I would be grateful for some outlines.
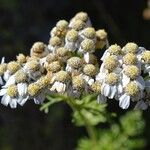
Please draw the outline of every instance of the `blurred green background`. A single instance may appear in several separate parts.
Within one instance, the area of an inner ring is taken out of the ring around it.
[[[89,15],[93,24],[96,29],[105,28],[108,33],[110,44],[116,43],[122,46],[129,41],[135,41],[139,46],[144,46],[148,49],[150,49],[150,21],[144,20],[142,15],[143,11],[147,6],[147,0],[125,0],[123,1],[117,0],[47,0],[39,1],[41,0],[28,0],[24,1],[18,0],[0,0],[0,47],[1,49],[0,56],[6,56],[7,61],[14,59],[17,54],[21,52],[25,54],[29,54],[30,48],[35,41],[42,41],[47,43],[49,39],[49,32],[58,20],[63,19],[69,20],[79,11],[86,11]],[[44,149],[57,150],[72,150],[77,144],[77,139],[86,135],[85,128],[76,128],[71,122],[71,110],[66,104],[58,104],[51,107],[48,114],[39,111],[39,106],[35,105],[32,101],[26,103],[24,107],[20,107],[16,110],[12,110],[1,105],[0,106],[0,150],[39,150]],[[147,140],[147,143],[150,143],[150,111],[146,110],[143,114],[146,125],[143,138]],[[124,114],[127,112],[120,109],[117,102],[109,102],[108,112],[116,112],[119,116]],[[146,145],[145,149],[150,149],[150,144]]]

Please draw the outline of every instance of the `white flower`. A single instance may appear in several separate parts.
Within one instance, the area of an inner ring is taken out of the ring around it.
[[[0,85],[3,85],[4,84],[3,79],[3,75],[6,70],[5,57],[3,57],[1,61],[0,68]]]
[[[136,82],[138,84],[139,88],[143,90],[145,87],[145,82],[142,76],[140,76],[140,71],[137,66],[131,65],[129,66],[127,66],[123,69],[122,74],[122,84],[124,88],[130,81],[134,80],[134,82]]]
[[[0,96],[2,96],[1,103],[6,106],[8,106],[9,103],[11,108],[15,108],[17,107],[17,103],[19,103],[22,107],[26,101],[27,101],[28,97],[23,95],[24,94],[25,93],[20,91],[21,90],[23,91],[23,89],[21,89],[20,88],[18,92],[18,88],[16,85],[12,85],[7,88],[3,89],[0,90]],[[21,86],[21,88],[25,88],[23,87]],[[23,94],[21,95],[19,94]]]
[[[54,92],[63,93],[67,90],[69,78],[70,78],[68,72],[64,71],[61,71],[57,72],[54,76],[54,82],[51,88],[50,87],[50,91]]]
[[[104,59],[111,55],[115,55],[120,63],[122,58],[121,51],[121,47],[119,45],[115,44],[113,45],[112,45],[106,50],[101,58],[102,61],[106,60]]]
[[[72,29],[71,30],[67,32],[65,39],[65,48],[69,50],[70,51],[74,52],[78,47],[79,43],[78,38],[78,32],[76,30]]]
[[[101,94],[111,99],[112,99],[116,96],[117,97],[123,92],[123,88],[120,82],[119,83],[119,78],[117,74],[113,73],[109,73],[111,74],[107,74],[105,78],[105,80],[102,84],[101,89]]]
[[[136,82],[132,81],[133,82],[128,83],[125,88],[124,91],[124,95],[123,93],[121,97],[120,95],[119,102],[119,106],[124,109],[127,109],[129,107],[131,99],[133,101],[138,101],[143,98],[143,92],[138,86]]]

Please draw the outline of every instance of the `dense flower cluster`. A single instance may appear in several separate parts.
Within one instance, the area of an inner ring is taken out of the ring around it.
[[[116,44],[109,46],[106,31],[102,29],[96,31],[92,26],[90,19],[86,12],[79,12],[68,22],[65,20],[61,20],[57,22],[55,27],[51,30],[48,44],[44,44],[43,42],[35,42],[31,48],[29,57],[23,54],[19,54],[16,58],[16,60],[6,63],[3,57],[0,66],[0,79],[1,91],[0,89],[1,103],[6,106],[10,105],[11,108],[16,108],[18,104],[23,106],[27,100],[33,99],[36,104],[41,104],[45,99],[46,95],[55,93],[66,94],[75,98],[79,98],[91,93],[95,93],[98,95],[97,100],[100,103],[106,102],[107,99],[111,99],[118,100],[120,108],[126,109],[130,106],[130,101],[136,102],[135,108],[141,109],[145,109],[148,107],[149,101],[150,80],[148,78],[150,74],[150,51],[149,51],[142,47],[138,47],[138,45],[134,43],[128,43],[122,48]],[[100,61],[95,54],[96,49],[106,49]],[[102,62],[101,66],[98,65]]]

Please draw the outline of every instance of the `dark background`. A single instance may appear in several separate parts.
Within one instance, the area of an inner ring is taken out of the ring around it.
[[[142,15],[143,11],[147,6],[147,0],[67,0],[45,0],[41,1],[29,0],[24,1],[18,0],[0,0],[0,56],[6,56],[7,61],[14,59],[17,54],[21,52],[25,54],[29,54],[30,48],[35,41],[42,41],[47,43],[49,39],[49,32],[58,20],[63,19],[69,20],[79,11],[86,11],[89,15],[93,24],[96,29],[103,28],[108,32],[110,44],[119,43],[122,47],[126,42],[133,41],[139,45],[144,46],[148,49],[150,49],[150,21],[144,20]],[[77,129],[71,123],[71,116],[70,114],[71,110],[64,104],[53,105],[50,109],[49,115],[39,111],[39,106],[35,105],[32,101],[26,103],[24,107],[13,110],[0,105],[0,150],[39,150],[43,149],[62,150],[72,150],[76,145],[77,138],[85,135],[85,132],[83,128]],[[144,112],[144,113],[146,123],[145,136],[146,140],[150,139],[150,119],[149,110]],[[118,108],[118,104],[109,105],[109,111],[116,111],[119,115],[126,112]],[[147,148],[150,148],[148,144]]]

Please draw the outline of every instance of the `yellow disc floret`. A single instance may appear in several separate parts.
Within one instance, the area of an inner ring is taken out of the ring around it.
[[[36,83],[39,85],[40,89],[44,88],[50,84],[51,79],[49,75],[47,75],[40,77],[37,81]]]
[[[68,63],[70,67],[77,69],[81,67],[82,67],[83,63],[82,59],[78,57],[71,57],[71,58],[67,60],[67,65]]]
[[[45,49],[45,44],[42,42],[35,42],[32,47],[31,50],[33,52],[38,53],[42,53]]]
[[[78,76],[74,76],[72,79],[72,85],[74,89],[80,90],[84,88],[85,82],[83,78],[79,75]]]
[[[56,52],[59,57],[63,57],[68,55],[69,51],[64,47],[61,47],[57,49]]]
[[[95,38],[96,34],[95,29],[91,27],[88,27],[84,29],[82,33],[86,38],[90,38],[91,39]]]
[[[36,83],[33,83],[29,84],[28,88],[28,92],[30,96],[36,96],[40,90],[41,90],[39,85]]]
[[[144,60],[144,63],[149,64],[150,64],[150,51],[146,50],[148,51],[143,52],[142,57],[143,62]]]
[[[91,86],[91,90],[95,93],[101,93],[101,88],[102,84],[98,81],[94,82]]]
[[[91,76],[95,76],[97,71],[97,68],[92,64],[88,64],[84,66],[83,71],[86,75]]]
[[[60,29],[61,30],[66,29],[68,26],[68,22],[65,20],[61,20],[57,22],[56,27]]]
[[[104,61],[104,68],[111,72],[112,71],[116,68],[117,68],[117,67],[119,63],[116,57],[112,55],[113,56],[107,56]]]
[[[69,72],[63,71],[59,71],[59,72],[55,74],[55,79],[56,81],[65,82],[69,80],[70,78],[70,77],[68,73]]]
[[[127,66],[124,71],[124,74],[131,79],[135,79],[140,73],[140,70],[138,69],[139,68],[133,65],[129,66]]]
[[[55,61],[51,63],[47,66],[47,71],[56,72],[60,71],[61,67],[61,65],[59,61]]]
[[[2,64],[0,64],[0,76],[2,76],[6,70],[7,69],[7,65],[4,63]]]
[[[23,70],[19,70],[15,73],[15,77],[16,83],[26,82],[25,81],[27,80],[27,76],[25,72]]]
[[[109,53],[113,55],[117,55],[121,54],[121,47],[119,45],[115,44],[113,45],[111,45],[108,49]]]
[[[67,32],[66,37],[67,40],[71,42],[76,42],[78,38],[78,32],[76,30],[72,29],[71,30]]]
[[[96,36],[98,41],[102,40],[106,40],[107,36],[107,32],[103,29],[100,29],[96,31]]]
[[[7,95],[9,95],[11,97],[16,97],[18,93],[17,86],[15,85],[10,85],[7,89]]]
[[[117,74],[115,73],[109,73],[108,75],[107,73],[106,80],[105,82],[110,85],[113,85],[117,83],[119,79]]]
[[[26,56],[24,54],[20,54],[15,58],[17,58],[17,62],[21,64],[25,63],[26,61]]]
[[[81,20],[85,22],[86,22],[88,18],[88,14],[85,12],[80,12],[76,14],[74,18],[77,19]]]
[[[77,19],[79,20],[74,20],[72,23],[72,28],[77,31],[78,31],[82,30],[85,26],[85,23],[81,20]]]
[[[84,52],[89,52],[94,50],[95,49],[95,45],[93,41],[93,40],[88,39],[84,39],[81,44],[81,48],[82,48]]]
[[[56,37],[52,37],[49,42],[50,45],[53,46],[60,46],[62,43],[62,41],[59,37],[55,36]]]
[[[130,82],[130,84],[129,82],[125,88],[125,92],[129,95],[132,96],[136,96],[139,92],[139,88],[137,84],[134,82]]]
[[[46,56],[46,60],[49,64],[50,63],[54,61],[57,61],[58,60],[58,56],[55,54],[51,53]]]
[[[7,68],[11,73],[12,74],[19,70],[21,66],[20,65],[19,63],[15,61],[12,61],[8,63]]]
[[[124,52],[125,50],[125,53],[133,53],[133,54],[137,53],[138,49],[138,45],[135,43],[129,42],[131,43],[127,43],[123,49]]]
[[[26,63],[26,68],[31,71],[38,71],[40,69],[40,65],[38,61],[34,60],[30,61]]]
[[[126,65],[135,65],[137,63],[137,59],[136,55],[132,53],[130,53],[126,54],[123,58],[123,63]]]

